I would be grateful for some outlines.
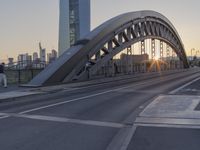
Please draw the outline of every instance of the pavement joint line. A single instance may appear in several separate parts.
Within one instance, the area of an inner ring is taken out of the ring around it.
[[[168,93],[170,94],[174,94],[186,87],[199,80],[200,80],[200,77],[197,78],[189,82],[174,90]]]
[[[117,128],[121,128],[126,127],[126,125],[118,123],[110,122],[99,121],[89,120],[74,119],[61,117],[50,116],[38,115],[29,115],[23,114],[7,113],[0,113],[0,115],[6,115],[4,116],[14,117],[30,119],[36,120],[49,121],[53,122],[70,123],[86,125],[95,126],[104,127]]]

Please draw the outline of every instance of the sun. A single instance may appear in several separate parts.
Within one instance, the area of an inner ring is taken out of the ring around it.
[[[154,60],[159,60],[159,58],[160,57],[156,56],[155,55]]]

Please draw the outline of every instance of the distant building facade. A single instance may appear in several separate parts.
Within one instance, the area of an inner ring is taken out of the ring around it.
[[[132,64],[137,63],[141,63],[149,60],[149,55],[147,54],[137,55],[133,55],[121,54],[120,56],[120,60],[125,63],[128,61],[134,63]]]
[[[57,51],[53,49],[50,54],[49,52],[47,55],[47,59],[48,63],[51,63],[56,60],[58,55],[57,56]]]
[[[53,49],[52,52],[52,57],[56,59],[58,56],[57,51]]]
[[[14,58],[8,58],[8,67],[12,67],[14,64]]]
[[[25,68],[31,66],[32,62],[32,56],[27,53],[23,54],[19,54],[18,57],[18,64],[19,68]]]
[[[40,62],[44,64],[46,64],[46,49],[44,48],[42,48],[41,43],[39,43],[40,57]]]
[[[33,61],[36,61],[38,58],[38,54],[39,53],[35,52],[33,54]]]
[[[60,0],[60,7],[59,26],[59,35],[58,50],[59,56],[63,54],[63,52],[67,50],[69,48],[79,39],[83,37],[90,32],[90,0]]]

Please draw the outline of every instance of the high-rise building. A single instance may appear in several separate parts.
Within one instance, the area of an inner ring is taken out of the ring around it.
[[[45,64],[46,62],[46,49],[44,48],[42,48],[41,43],[39,43],[40,55],[40,59],[41,63]]]
[[[18,57],[18,64],[19,68],[24,68],[30,65],[31,65],[32,61],[32,56],[27,53],[23,54],[19,54]]]
[[[38,58],[38,54],[39,53],[35,52],[33,54],[33,61],[36,61]]]
[[[59,27],[59,39],[58,48],[59,56],[65,51],[69,48],[79,39],[83,37],[88,33],[90,32],[90,0],[60,0],[60,8]]]
[[[40,63],[40,59],[37,52],[34,52],[33,55],[33,63],[35,68],[35,64],[39,64]]]
[[[8,58],[8,66],[11,67],[14,65],[14,58]]]
[[[24,53],[26,54],[19,54],[18,57],[18,62],[20,63],[24,63],[25,64],[27,60],[28,54],[29,53]]]
[[[51,63],[52,53],[47,53],[47,62],[50,63]]]
[[[48,63],[50,63],[56,60],[57,58],[57,51],[53,49],[50,54],[49,52],[47,55],[47,59]]]
[[[53,49],[52,48],[52,52],[50,53],[52,53],[52,57],[56,59],[57,57],[57,51]]]

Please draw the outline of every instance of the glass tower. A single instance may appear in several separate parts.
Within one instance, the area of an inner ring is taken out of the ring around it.
[[[61,55],[69,48],[79,39],[83,37],[88,33],[90,32],[90,0],[60,0],[60,4],[59,31],[59,42],[58,47],[59,55]]]

